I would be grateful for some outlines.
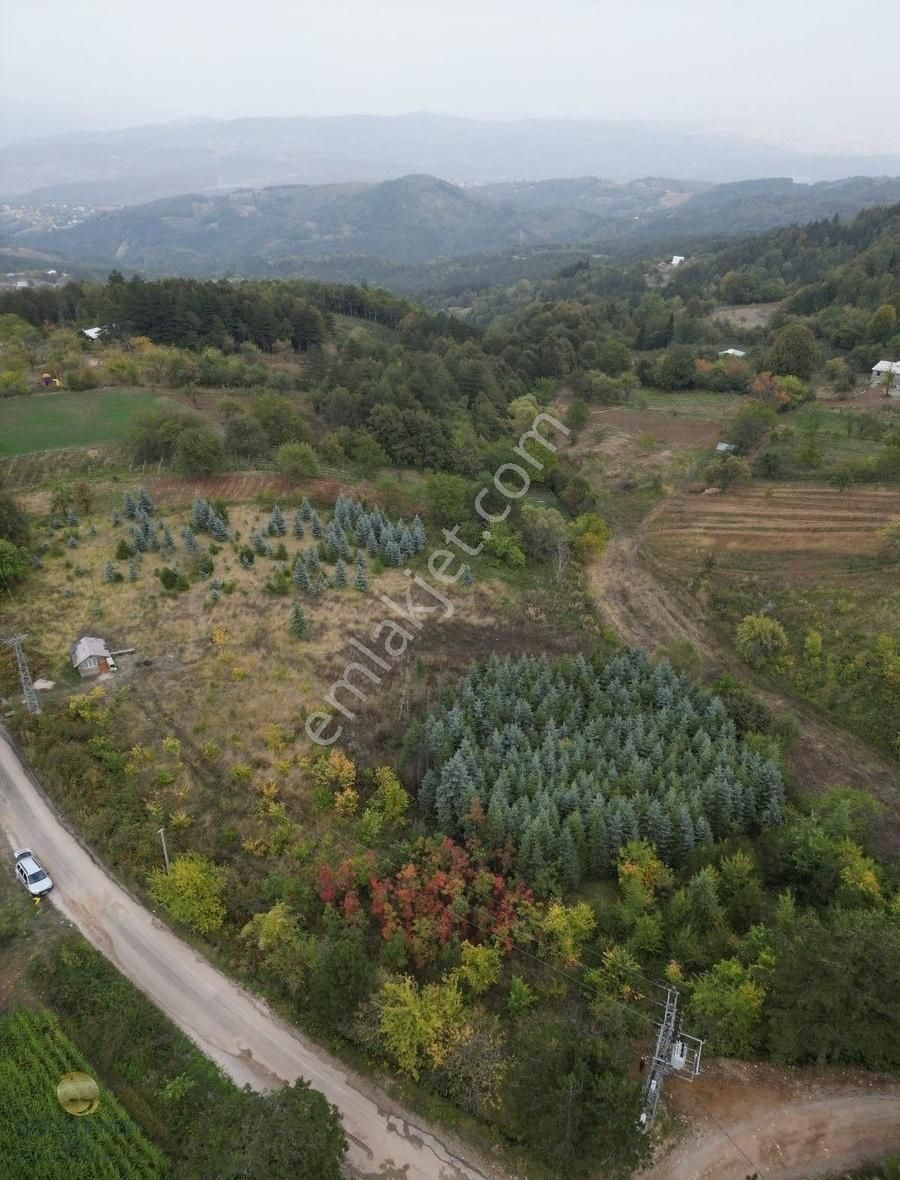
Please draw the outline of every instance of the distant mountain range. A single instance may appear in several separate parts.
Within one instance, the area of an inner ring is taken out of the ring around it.
[[[126,271],[204,276],[216,274],[346,276],[383,281],[390,268],[413,267],[440,259],[458,259],[501,251],[525,254],[551,246],[582,245],[590,252],[667,243],[673,248],[698,236],[762,230],[786,224],[855,213],[866,206],[900,201],[900,179],[854,178],[805,186],[783,178],[717,185],[653,178],[623,184],[587,177],[462,188],[428,175],[410,175],[386,182],[243,189],[216,196],[200,194],[172,197],[94,215],[65,229],[19,230],[9,222],[0,236],[0,246],[52,254],[67,266],[116,266]]]
[[[650,174],[721,183],[763,176],[784,176],[803,181],[833,180],[850,175],[900,175],[900,156],[817,155],[780,148],[736,135],[662,123],[559,120],[482,121],[422,114],[392,117],[370,116],[185,120],[112,132],[73,133],[8,145],[0,149],[0,196],[37,203],[53,200],[98,205],[138,203],[186,192],[210,192],[301,183],[314,185],[361,181],[375,182],[412,173],[436,175],[460,184],[600,176],[622,183]]]

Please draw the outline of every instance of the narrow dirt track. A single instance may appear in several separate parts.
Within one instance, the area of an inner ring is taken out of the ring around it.
[[[665,1155],[655,1167],[641,1175],[641,1180],[743,1180],[757,1169],[761,1180],[805,1180],[823,1173],[839,1173],[866,1163],[880,1161],[885,1155],[900,1149],[900,1093],[882,1095],[830,1097],[769,1111],[759,1119],[750,1119],[724,1126],[728,1134],[716,1127],[696,1134]]]
[[[266,1004],[220,973],[195,950],[180,940],[103,870],[49,807],[6,738],[0,733],[0,826],[12,847],[32,846],[55,881],[51,901],[70,922],[237,1083],[263,1092],[303,1077],[340,1109],[349,1142],[348,1161],[357,1177],[383,1180],[489,1180],[495,1173],[466,1150],[423,1125],[360,1077],[352,1073],[272,1013]]]
[[[589,585],[605,622],[626,642],[653,652],[674,641],[688,640],[712,667],[735,672],[748,682],[755,680],[746,667],[724,649],[703,616],[702,606],[643,554],[640,535],[613,539],[600,559],[588,571]],[[836,786],[848,786],[867,791],[880,800],[886,810],[875,841],[880,853],[895,856],[900,848],[900,776],[897,767],[865,743],[795,699],[790,700],[757,683],[753,689],[770,707],[792,713],[798,719],[799,731],[787,759],[804,787],[821,792]]]

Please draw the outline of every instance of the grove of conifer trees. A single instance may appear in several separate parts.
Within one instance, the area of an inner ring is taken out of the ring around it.
[[[576,887],[586,877],[599,878],[614,873],[618,849],[629,840],[647,838],[666,862],[680,865],[696,845],[780,822],[785,792],[778,767],[739,737],[721,699],[674,670],[666,661],[654,664],[636,648],[620,653],[601,666],[580,656],[555,664],[540,656],[490,660],[473,668],[443,705],[426,719],[422,739],[429,766],[420,786],[420,803],[445,834],[476,841],[491,850],[512,849],[518,873],[539,892]]]

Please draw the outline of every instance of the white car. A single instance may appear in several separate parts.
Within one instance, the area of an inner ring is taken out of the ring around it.
[[[50,877],[36,859],[31,850],[26,848],[15,851],[15,871],[18,879],[33,897],[40,897],[48,893],[53,888],[53,883]]]

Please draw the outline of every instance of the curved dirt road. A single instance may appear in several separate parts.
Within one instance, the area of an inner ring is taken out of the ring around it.
[[[764,1064],[719,1059],[693,1084],[672,1081],[668,1098],[669,1110],[686,1130],[684,1136],[640,1176],[640,1180],[743,1180],[757,1170],[761,1180],[804,1180],[817,1175],[842,1173],[900,1150],[900,1084],[896,1079],[855,1070],[814,1068],[786,1073]]]
[[[264,1091],[303,1077],[339,1108],[349,1142],[348,1162],[359,1177],[383,1180],[488,1180],[492,1173],[458,1145],[428,1129],[273,1014],[266,1005],[220,973],[195,950],[180,940],[106,873],[62,823],[34,785],[14,750],[0,733],[0,826],[13,847],[32,846],[54,880],[53,903],[68,920],[238,1084]]]
[[[652,1170],[642,1174],[641,1180],[744,1180],[758,1168],[760,1180],[805,1180],[821,1173],[841,1173],[867,1162],[873,1163],[900,1149],[900,1096],[888,1094],[882,1096],[830,1098],[793,1106],[761,1121],[749,1120],[726,1128],[731,1138],[716,1130],[689,1140],[664,1156]]]

